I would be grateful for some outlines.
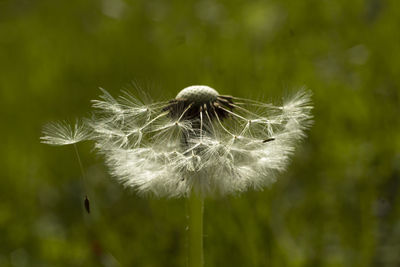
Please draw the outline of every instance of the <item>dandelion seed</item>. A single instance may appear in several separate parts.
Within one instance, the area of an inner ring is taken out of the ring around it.
[[[104,90],[100,100],[93,100],[93,107],[98,110],[93,118],[83,125],[75,124],[74,129],[63,124],[53,124],[44,130],[43,142],[55,145],[71,144],[86,139],[95,140],[95,146],[104,157],[112,175],[127,186],[132,187],[142,194],[152,193],[158,196],[176,197],[189,195],[193,190],[203,195],[217,193],[226,194],[245,191],[250,188],[261,188],[274,182],[277,174],[285,169],[298,141],[305,137],[304,131],[311,125],[311,93],[303,89],[290,98],[286,99],[281,106],[230,96],[221,95],[211,87],[199,85],[185,88],[172,101],[147,104],[143,103],[127,93],[122,97],[115,99]]]
[[[86,125],[81,121],[77,120],[73,126],[65,122],[61,122],[51,123],[46,125],[43,130],[44,136],[40,138],[42,141],[42,143],[59,146],[62,145],[73,145],[81,173],[82,184],[84,188],[84,191],[86,191],[84,179],[84,171],[83,167],[76,144],[81,141],[89,139],[91,135],[91,132],[87,125]],[[90,209],[89,200],[86,194],[84,201],[84,206],[87,213],[90,213]]]

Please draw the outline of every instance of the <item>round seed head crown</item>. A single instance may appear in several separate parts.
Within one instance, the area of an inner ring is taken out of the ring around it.
[[[216,90],[208,86],[200,85],[193,85],[195,86],[191,86],[187,87],[180,91],[176,97],[176,99],[186,100],[187,101],[193,103],[197,105],[203,105],[201,104],[212,102],[216,100],[219,94]]]
[[[216,90],[208,86],[202,85],[194,85],[182,89],[177,95],[175,99],[171,100],[169,104],[164,110],[168,110],[171,117],[189,120],[200,120],[203,115],[213,119],[217,116],[221,119],[225,118],[228,114],[226,110],[233,110],[232,101],[232,97],[220,95]]]

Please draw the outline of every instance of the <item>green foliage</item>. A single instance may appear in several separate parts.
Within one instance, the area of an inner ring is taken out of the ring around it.
[[[186,238],[185,200],[140,198],[114,181],[108,174],[101,157],[94,154],[90,143],[79,146],[85,168],[92,212],[89,216],[83,212],[83,191],[78,164],[72,147],[51,147],[40,144],[41,127],[47,122],[67,118],[72,120],[89,112],[90,100],[100,95],[99,85],[116,96],[122,88],[132,89],[133,80],[147,93],[158,100],[170,99],[184,87],[195,84],[206,84],[225,94],[275,101],[292,90],[305,85],[314,92],[315,122],[306,141],[300,146],[289,168],[272,187],[260,192],[250,192],[237,196],[205,200],[205,266],[399,266],[400,234],[400,122],[400,64],[399,5],[395,0],[337,1],[297,0],[245,1],[164,1],[102,0],[42,1],[4,0],[0,3],[0,74],[2,129],[0,196],[0,266],[186,266]]]

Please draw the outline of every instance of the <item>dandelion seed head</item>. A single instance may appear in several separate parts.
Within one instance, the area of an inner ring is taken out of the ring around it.
[[[136,189],[140,194],[152,194],[158,196],[176,197],[187,196],[194,191],[204,195],[237,193],[252,189],[260,189],[276,181],[277,174],[285,170],[298,142],[305,137],[305,131],[311,124],[311,93],[306,90],[301,90],[289,98],[285,99],[282,105],[277,105],[230,96],[221,95],[213,88],[203,85],[188,86],[180,91],[174,99],[166,102],[145,103],[127,93],[116,99],[104,90],[100,100],[93,100],[93,106],[98,112],[82,127],[75,126],[76,131],[64,126],[50,127],[51,131],[44,131],[45,135],[42,140],[49,144],[66,144],[87,139],[94,140],[96,148],[104,157],[112,175],[126,186]]]

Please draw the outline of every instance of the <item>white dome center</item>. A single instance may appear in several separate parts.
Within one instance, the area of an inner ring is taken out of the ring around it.
[[[178,93],[176,97],[176,99],[182,99],[199,104],[211,102],[216,100],[219,94],[216,90],[208,86],[200,85],[193,85],[195,86],[190,86],[185,88]]]

